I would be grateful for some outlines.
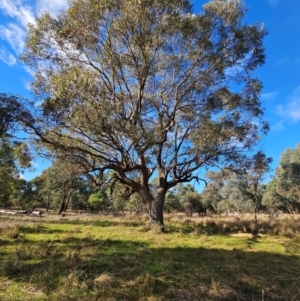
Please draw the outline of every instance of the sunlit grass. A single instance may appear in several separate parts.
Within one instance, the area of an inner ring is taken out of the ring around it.
[[[166,216],[166,233],[160,234],[148,228],[146,216],[139,217],[87,216],[66,216],[65,218],[50,216],[42,218],[16,217],[2,217],[0,248],[1,259],[0,268],[0,300],[84,300],[204,300],[270,300],[300,300],[300,250],[299,229],[294,225],[300,221],[297,216],[271,220],[260,215],[258,230],[254,227],[253,216],[246,216],[239,219],[224,217],[188,218],[182,215]]]

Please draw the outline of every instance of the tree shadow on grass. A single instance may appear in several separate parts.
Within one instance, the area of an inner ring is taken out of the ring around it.
[[[261,252],[247,252],[235,249],[231,250],[196,248],[150,248],[148,244],[133,241],[113,240],[108,239],[104,240],[84,238],[70,237],[59,242],[39,243],[32,243],[31,248],[24,246],[15,251],[3,256],[4,260],[1,261],[0,276],[17,282],[29,284],[37,289],[45,292],[48,300],[146,300],[150,297],[154,300],[211,300],[215,301],[238,300],[300,300],[300,290],[298,286],[300,278],[300,256],[283,255]]]
[[[94,220],[96,219],[90,220],[73,220],[75,219],[70,220],[67,218],[62,219],[59,221],[47,221],[47,223],[52,224],[57,224],[62,225],[60,224],[76,225],[102,227],[111,227],[115,226],[132,227],[142,226],[146,223],[142,221],[137,219],[137,220],[128,221],[118,220],[111,220],[101,219],[104,218],[100,216],[101,220]]]
[[[35,225],[37,226],[22,226],[21,231],[22,229],[22,233],[27,234],[61,234],[66,232],[66,230],[54,228],[49,228],[45,226],[39,225]]]

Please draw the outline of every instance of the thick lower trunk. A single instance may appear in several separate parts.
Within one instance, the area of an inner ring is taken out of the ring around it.
[[[150,207],[150,213],[149,211],[150,217],[150,226],[156,226],[160,227],[161,232],[162,231],[164,231],[163,211],[163,202],[164,200],[158,197],[156,197],[156,198],[152,200]]]
[[[157,193],[156,197],[154,199],[153,196],[148,192],[143,191],[145,192],[140,192],[140,195],[146,204],[147,206],[149,217],[149,224],[150,228],[157,227],[158,227],[160,231],[164,231],[163,210],[164,197],[165,193]]]

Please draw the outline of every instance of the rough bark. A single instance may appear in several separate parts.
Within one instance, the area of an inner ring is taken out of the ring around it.
[[[161,231],[164,231],[163,211],[163,206],[164,198],[160,197],[162,196],[158,196],[152,200],[150,207],[150,227],[152,227],[156,225],[160,228]]]
[[[149,217],[149,228],[158,227],[160,231],[164,231],[163,209],[163,206],[165,193],[164,189],[158,189],[158,191],[155,197],[153,197],[149,191],[145,189],[139,193],[140,196],[144,201],[146,205],[148,211]]]

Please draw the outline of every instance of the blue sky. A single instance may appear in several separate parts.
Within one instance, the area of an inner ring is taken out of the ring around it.
[[[267,136],[262,139],[261,147],[268,155],[274,159],[273,169],[277,168],[281,152],[288,147],[294,148],[300,141],[300,0],[244,0],[245,4],[249,9],[246,19],[247,23],[264,23],[269,33],[265,40],[266,53],[267,57],[266,64],[257,71],[257,77],[262,81],[264,86],[261,96],[262,103],[265,110],[265,118],[270,124],[270,131]],[[54,15],[67,7],[67,0],[0,0],[0,92],[4,92],[22,95],[30,97],[30,92],[28,88],[31,77],[29,70],[19,62],[18,57],[22,53],[26,36],[26,24],[34,21],[35,17],[39,15],[44,11],[48,11]],[[43,168],[47,167],[47,162],[35,159],[36,172],[32,173],[26,172],[24,176],[29,179],[39,174]],[[201,0],[193,0],[196,12],[207,1]]]

